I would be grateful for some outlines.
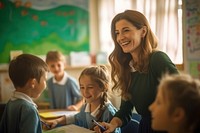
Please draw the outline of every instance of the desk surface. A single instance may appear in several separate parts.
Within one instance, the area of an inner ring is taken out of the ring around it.
[[[56,109],[52,109],[48,110],[39,110],[39,113],[40,117],[44,118],[42,119],[46,119],[57,118],[65,115],[69,116],[77,114],[79,111],[71,111]]]
[[[96,132],[82,127],[77,126],[73,124],[70,125],[68,125],[55,128],[50,130],[44,131],[42,132],[45,133],[94,133]]]

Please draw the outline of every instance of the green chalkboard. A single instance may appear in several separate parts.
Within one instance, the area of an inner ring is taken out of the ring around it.
[[[0,63],[8,63],[10,60],[10,51],[15,50],[21,50],[25,53],[29,53],[37,55],[44,55],[50,50],[58,50],[68,55],[71,51],[89,51],[89,14],[88,10],[79,7],[74,5],[69,5],[65,4],[44,9],[41,10],[33,8],[35,6],[30,0],[26,2],[18,0],[19,1],[0,0]],[[87,3],[89,0],[82,0]],[[50,4],[56,4],[56,0],[55,2]]]

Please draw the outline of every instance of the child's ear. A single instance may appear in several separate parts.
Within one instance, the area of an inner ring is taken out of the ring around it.
[[[37,82],[35,78],[29,80],[29,84],[31,88],[35,88],[36,82]]]
[[[173,121],[175,122],[179,122],[184,120],[185,118],[185,112],[183,108],[179,107],[175,109],[173,113]]]

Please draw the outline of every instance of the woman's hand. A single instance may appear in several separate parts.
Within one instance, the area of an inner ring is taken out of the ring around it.
[[[122,121],[117,117],[113,117],[113,119],[109,122],[111,123],[105,123],[107,122],[98,123],[100,124],[106,128],[106,131],[102,132],[105,133],[110,133],[114,132],[116,128],[120,127],[122,125]],[[98,133],[102,133],[99,127],[97,126],[95,126],[94,129],[95,132]]]
[[[105,130],[107,131],[101,132],[101,129],[97,126],[94,127],[94,131],[97,133],[110,133],[114,132],[117,127],[117,126],[110,123],[102,122],[101,124],[99,121],[99,125],[100,124],[107,129]]]

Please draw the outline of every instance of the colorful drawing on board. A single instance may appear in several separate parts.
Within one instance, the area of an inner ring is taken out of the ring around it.
[[[1,0],[0,3],[0,58],[0,63],[8,63],[10,60],[10,50],[20,50],[24,53],[31,53],[37,55],[44,55],[50,50],[58,50],[62,52],[67,55],[72,51],[89,51],[89,19],[88,4],[88,0],[26,0]]]
[[[200,8],[200,4],[199,0],[187,0],[186,3],[186,44],[188,56],[189,59],[199,59],[200,55]]]

